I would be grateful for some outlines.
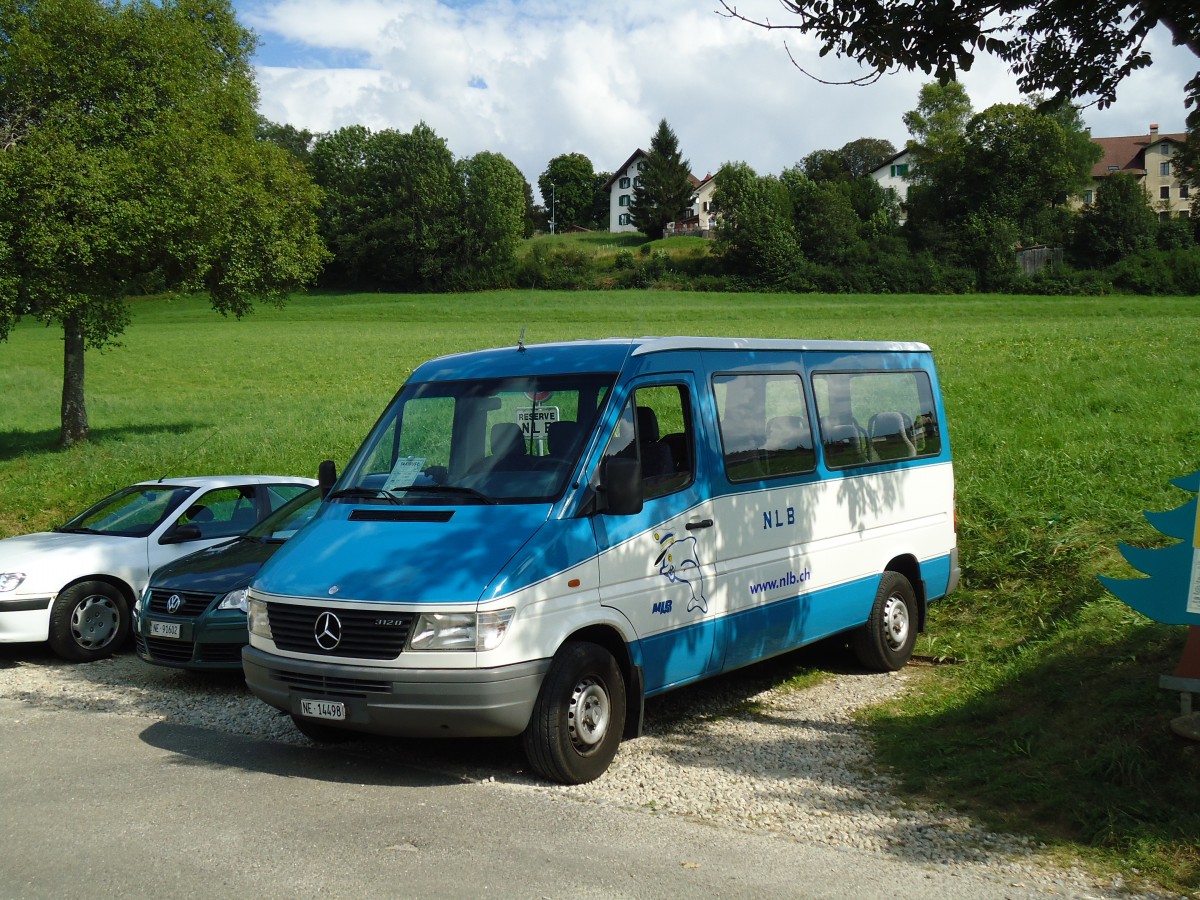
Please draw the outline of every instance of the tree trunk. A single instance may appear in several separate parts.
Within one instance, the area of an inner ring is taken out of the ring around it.
[[[87,440],[89,431],[84,392],[84,363],[85,349],[84,326],[79,314],[72,314],[63,319],[64,339],[64,360],[61,420],[60,447],[64,449]]]

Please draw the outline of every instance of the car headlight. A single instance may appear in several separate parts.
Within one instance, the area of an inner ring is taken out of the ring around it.
[[[217,607],[218,610],[234,609],[239,610],[244,613],[248,613],[248,588],[242,588],[228,593],[222,598]]]
[[[247,607],[247,622],[250,633],[269,640],[273,640],[273,635],[271,630],[266,602],[255,598],[248,598]]]
[[[14,591],[25,579],[25,573],[15,572],[10,573],[0,573],[0,593]]]
[[[485,651],[494,649],[499,646],[505,635],[515,612],[513,607],[499,610],[476,613],[425,613],[418,615],[409,637],[409,648],[415,650],[464,650]]]

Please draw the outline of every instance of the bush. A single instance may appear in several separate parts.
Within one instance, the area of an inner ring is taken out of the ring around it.
[[[614,268],[618,270],[626,270],[633,269],[635,264],[635,258],[633,252],[628,249],[622,249],[617,251],[614,258]]]

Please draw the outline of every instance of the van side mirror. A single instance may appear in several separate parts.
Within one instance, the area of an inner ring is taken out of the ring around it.
[[[608,515],[633,515],[641,512],[643,505],[643,497],[640,460],[611,457],[605,461],[602,469],[597,498],[597,511]]]
[[[336,465],[333,460],[327,460],[320,461],[318,468],[318,480],[322,497],[327,496],[337,480],[337,474]]]

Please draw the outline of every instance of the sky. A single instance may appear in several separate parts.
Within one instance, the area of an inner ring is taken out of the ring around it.
[[[864,74],[852,61],[818,57],[815,43],[793,32],[769,31],[719,15],[719,0],[232,0],[240,22],[260,37],[255,62],[262,114],[271,121],[322,133],[353,124],[407,132],[424,120],[460,159],[482,151],[500,152],[518,166],[533,187],[551,158],[564,153],[583,152],[597,171],[614,171],[639,147],[646,149],[660,119],[667,119],[694,174],[701,178],[728,161],[744,161],[761,174],[777,174],[817,149],[835,149],[861,137],[885,138],[901,149],[908,137],[901,115],[915,107],[921,85],[932,79],[921,72],[892,74],[867,87],[823,85],[799,72],[787,54],[824,81],[844,81]],[[1095,137],[1146,134],[1153,122],[1165,133],[1184,131],[1184,84],[1200,67],[1197,56],[1172,44],[1161,27],[1149,40],[1155,64],[1123,81],[1113,107],[1085,109],[1083,117]],[[976,110],[1022,99],[1004,65],[982,55],[961,79]],[[788,19],[776,0],[739,0],[739,13],[783,24]]]

